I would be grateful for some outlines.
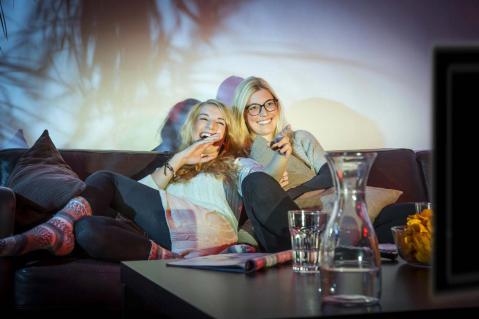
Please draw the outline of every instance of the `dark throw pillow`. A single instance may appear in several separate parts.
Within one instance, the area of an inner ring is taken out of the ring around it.
[[[70,199],[80,194],[86,188],[85,184],[64,160],[50,138],[47,130],[45,130],[32,147],[21,156],[17,162],[10,176],[7,184],[15,193],[20,199],[25,201],[36,209],[41,212],[50,212],[61,209]]]

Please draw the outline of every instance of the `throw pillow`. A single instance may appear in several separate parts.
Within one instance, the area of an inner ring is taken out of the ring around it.
[[[398,190],[375,187],[370,186],[366,186],[366,203],[368,207],[368,214],[372,223],[379,214],[383,208],[396,202],[403,192]],[[330,188],[326,190],[318,190],[306,193],[299,197],[296,201],[298,204],[298,200],[302,200],[303,206],[299,205],[303,208],[313,208],[317,209],[319,208],[325,211],[332,211],[336,197],[334,188]],[[317,203],[319,199],[322,204],[321,208]],[[310,204],[308,203],[315,204],[310,207],[306,205]]]
[[[22,155],[17,162],[8,180],[7,185],[14,191],[17,196],[30,204],[41,212],[50,212],[61,209],[70,199],[80,194],[86,188],[85,184],[64,160],[50,138],[46,129],[33,146]]]
[[[302,209],[325,210],[331,211],[330,207],[325,207],[321,197],[332,193],[334,195],[334,188],[330,188],[328,189],[322,189],[311,191],[306,192],[301,195],[294,200],[297,205]],[[334,202],[334,197],[333,198],[333,204]]]

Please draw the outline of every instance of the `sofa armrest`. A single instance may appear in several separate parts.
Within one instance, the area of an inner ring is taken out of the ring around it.
[[[6,310],[8,315],[13,306],[13,285],[14,265],[12,257],[0,257],[0,308],[2,312]],[[16,201],[14,192],[8,188],[0,186],[0,238],[6,237],[12,235],[14,230],[14,224]]]
[[[432,151],[424,150],[426,151],[420,151],[416,152],[416,159],[419,166],[419,170],[421,174],[422,181],[424,185],[424,189],[426,190],[428,201],[432,201]]]
[[[0,238],[9,236],[13,234],[16,203],[15,195],[13,191],[9,188],[0,186]]]

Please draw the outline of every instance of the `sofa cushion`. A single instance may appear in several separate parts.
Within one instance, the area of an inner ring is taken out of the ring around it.
[[[19,158],[10,176],[7,184],[15,193],[19,198],[27,202],[41,212],[50,212],[61,209],[70,199],[80,194],[86,188],[85,184],[63,159],[50,138],[46,129],[32,147]]]
[[[42,310],[56,308],[97,308],[102,307],[114,310],[120,310],[122,294],[120,275],[120,264],[90,259],[76,259],[69,257],[58,257],[32,262],[16,271],[14,281],[15,285],[14,296],[16,310]]]
[[[396,202],[403,192],[398,190],[375,187],[367,186],[366,189],[366,203],[368,207],[368,215],[372,223],[379,214],[383,208]],[[299,197],[294,201],[302,208],[314,208],[326,211],[331,212],[336,199],[336,195],[333,188],[325,190],[320,190],[308,192]],[[318,202],[320,202],[320,206],[316,206]]]

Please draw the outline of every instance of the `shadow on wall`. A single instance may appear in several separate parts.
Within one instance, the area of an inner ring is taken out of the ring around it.
[[[321,98],[311,98],[291,105],[286,109],[287,118],[289,122],[294,130],[303,129],[312,133],[326,150],[341,149],[380,148],[384,147],[385,143],[383,135],[379,128],[373,121],[351,109],[347,106],[338,102]]]
[[[32,134],[32,123],[40,123],[42,129],[47,128],[59,131],[67,141],[61,144],[63,148],[76,147],[92,148],[143,149],[148,145],[144,137],[152,135],[158,123],[144,120],[153,118],[170,103],[171,96],[188,96],[197,80],[192,77],[192,69],[202,57],[198,49],[203,45],[212,47],[211,39],[216,33],[225,29],[225,21],[239,9],[245,1],[209,1],[197,0],[168,2],[151,0],[139,1],[116,0],[78,1],[53,0],[47,1],[2,4],[0,20],[5,35],[0,31],[0,74],[9,75],[0,77],[0,141],[7,139],[19,128],[24,128],[26,137]],[[186,44],[179,44],[171,40],[188,33]],[[8,21],[16,21],[8,24],[11,28],[7,43],[3,46]],[[165,77],[159,82],[162,73]]]
[[[154,151],[163,152],[167,152],[176,153],[181,145],[181,137],[180,133],[183,125],[189,112],[194,105],[200,102],[199,100],[190,98],[179,102],[172,107],[160,128],[161,144],[152,150]]]

